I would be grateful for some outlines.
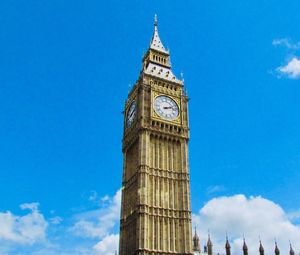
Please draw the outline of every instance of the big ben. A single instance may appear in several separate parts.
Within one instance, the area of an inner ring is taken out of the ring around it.
[[[124,129],[122,150],[124,156],[122,186],[122,199],[120,229],[120,255],[161,255],[192,254],[192,241],[190,195],[190,182],[188,152],[189,131],[188,118],[188,98],[184,91],[184,82],[176,77],[172,71],[169,52],[163,45],[158,34],[157,21],[155,16],[154,27],[154,32],[148,49],[142,60],[142,68],[138,80],[131,90],[125,103],[124,118]]]

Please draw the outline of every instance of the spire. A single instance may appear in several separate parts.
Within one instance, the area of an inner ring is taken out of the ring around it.
[[[197,233],[196,226],[195,229],[195,233],[193,239],[193,251],[200,251],[199,238],[198,234]]]
[[[157,16],[155,13],[154,20],[154,32],[151,41],[150,45],[150,49],[153,49],[166,54],[169,54],[168,50],[164,47],[159,36],[158,31],[158,25]]]
[[[143,61],[142,70],[143,74],[149,75],[161,79],[166,80],[170,82],[176,83],[177,85],[184,86],[183,81],[178,79],[177,78],[172,71],[171,67],[170,58],[170,54],[168,50],[164,47],[159,36],[158,31],[158,24],[157,17],[155,14],[154,21],[154,30],[150,44],[150,46],[147,51],[143,57]]]
[[[226,235],[226,242],[225,247],[226,251],[226,255],[231,255],[231,251],[229,250],[231,249],[230,242],[229,244],[227,233]]]
[[[226,233],[226,241],[225,248],[229,248],[230,250],[231,247],[228,239],[228,235]]]
[[[194,235],[193,240],[199,240],[199,237],[197,233],[197,229],[195,226],[195,231]]]
[[[261,240],[260,241],[259,251],[260,255],[264,255],[264,250]]]
[[[291,255],[295,255],[295,253],[292,247],[292,244],[290,242],[290,250],[289,254]]]
[[[275,240],[275,255],[280,255],[280,251],[277,245],[277,243]]]
[[[207,245],[208,251],[208,255],[212,255],[212,247],[213,245],[210,238],[210,234],[208,234],[208,240]]]
[[[243,240],[243,253],[244,255],[248,255],[248,248],[244,237]]]
[[[210,238],[210,234],[208,234],[208,240],[207,245],[208,247],[213,246]]]

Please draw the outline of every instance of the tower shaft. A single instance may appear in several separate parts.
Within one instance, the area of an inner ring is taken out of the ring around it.
[[[192,245],[190,195],[190,182],[188,156],[188,145],[189,137],[187,97],[183,92],[183,82],[179,80],[173,75],[169,61],[169,53],[163,46],[159,38],[156,23],[155,30],[150,47],[143,60],[143,69],[137,82],[128,96],[125,106],[125,114],[123,146],[124,161],[122,187],[122,200],[120,230],[120,255],[135,255],[140,254],[147,255],[170,254],[192,255]],[[136,111],[132,110],[136,104]]]

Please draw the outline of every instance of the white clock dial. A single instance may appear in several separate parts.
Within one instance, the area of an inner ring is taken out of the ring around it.
[[[134,118],[135,120],[136,112],[136,101],[132,101],[132,102],[127,112],[126,119],[126,127],[128,128],[132,125]]]
[[[171,121],[177,118],[179,114],[179,108],[176,102],[171,98],[167,96],[161,95],[162,96],[157,96],[154,101],[154,106],[153,106],[156,113],[161,117],[167,120],[169,120]]]

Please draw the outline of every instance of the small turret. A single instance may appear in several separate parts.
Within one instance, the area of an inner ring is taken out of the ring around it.
[[[199,237],[197,233],[196,226],[195,228],[195,233],[193,239],[193,251],[200,252]]]
[[[275,240],[275,255],[280,255],[280,251],[277,245],[277,243]]]
[[[260,242],[259,251],[260,255],[264,255],[264,250],[261,240]]]
[[[230,251],[231,247],[230,244],[228,240],[228,236],[226,234],[226,242],[225,247],[226,251],[226,255],[231,255],[231,249]]]
[[[243,255],[248,255],[248,248],[244,237],[243,248]]]
[[[208,255],[212,255],[213,251],[212,249],[213,245],[210,238],[210,235],[208,235],[207,250],[208,248]]]
[[[289,254],[291,255],[295,255],[295,253],[292,247],[291,242],[290,244],[290,250]]]

